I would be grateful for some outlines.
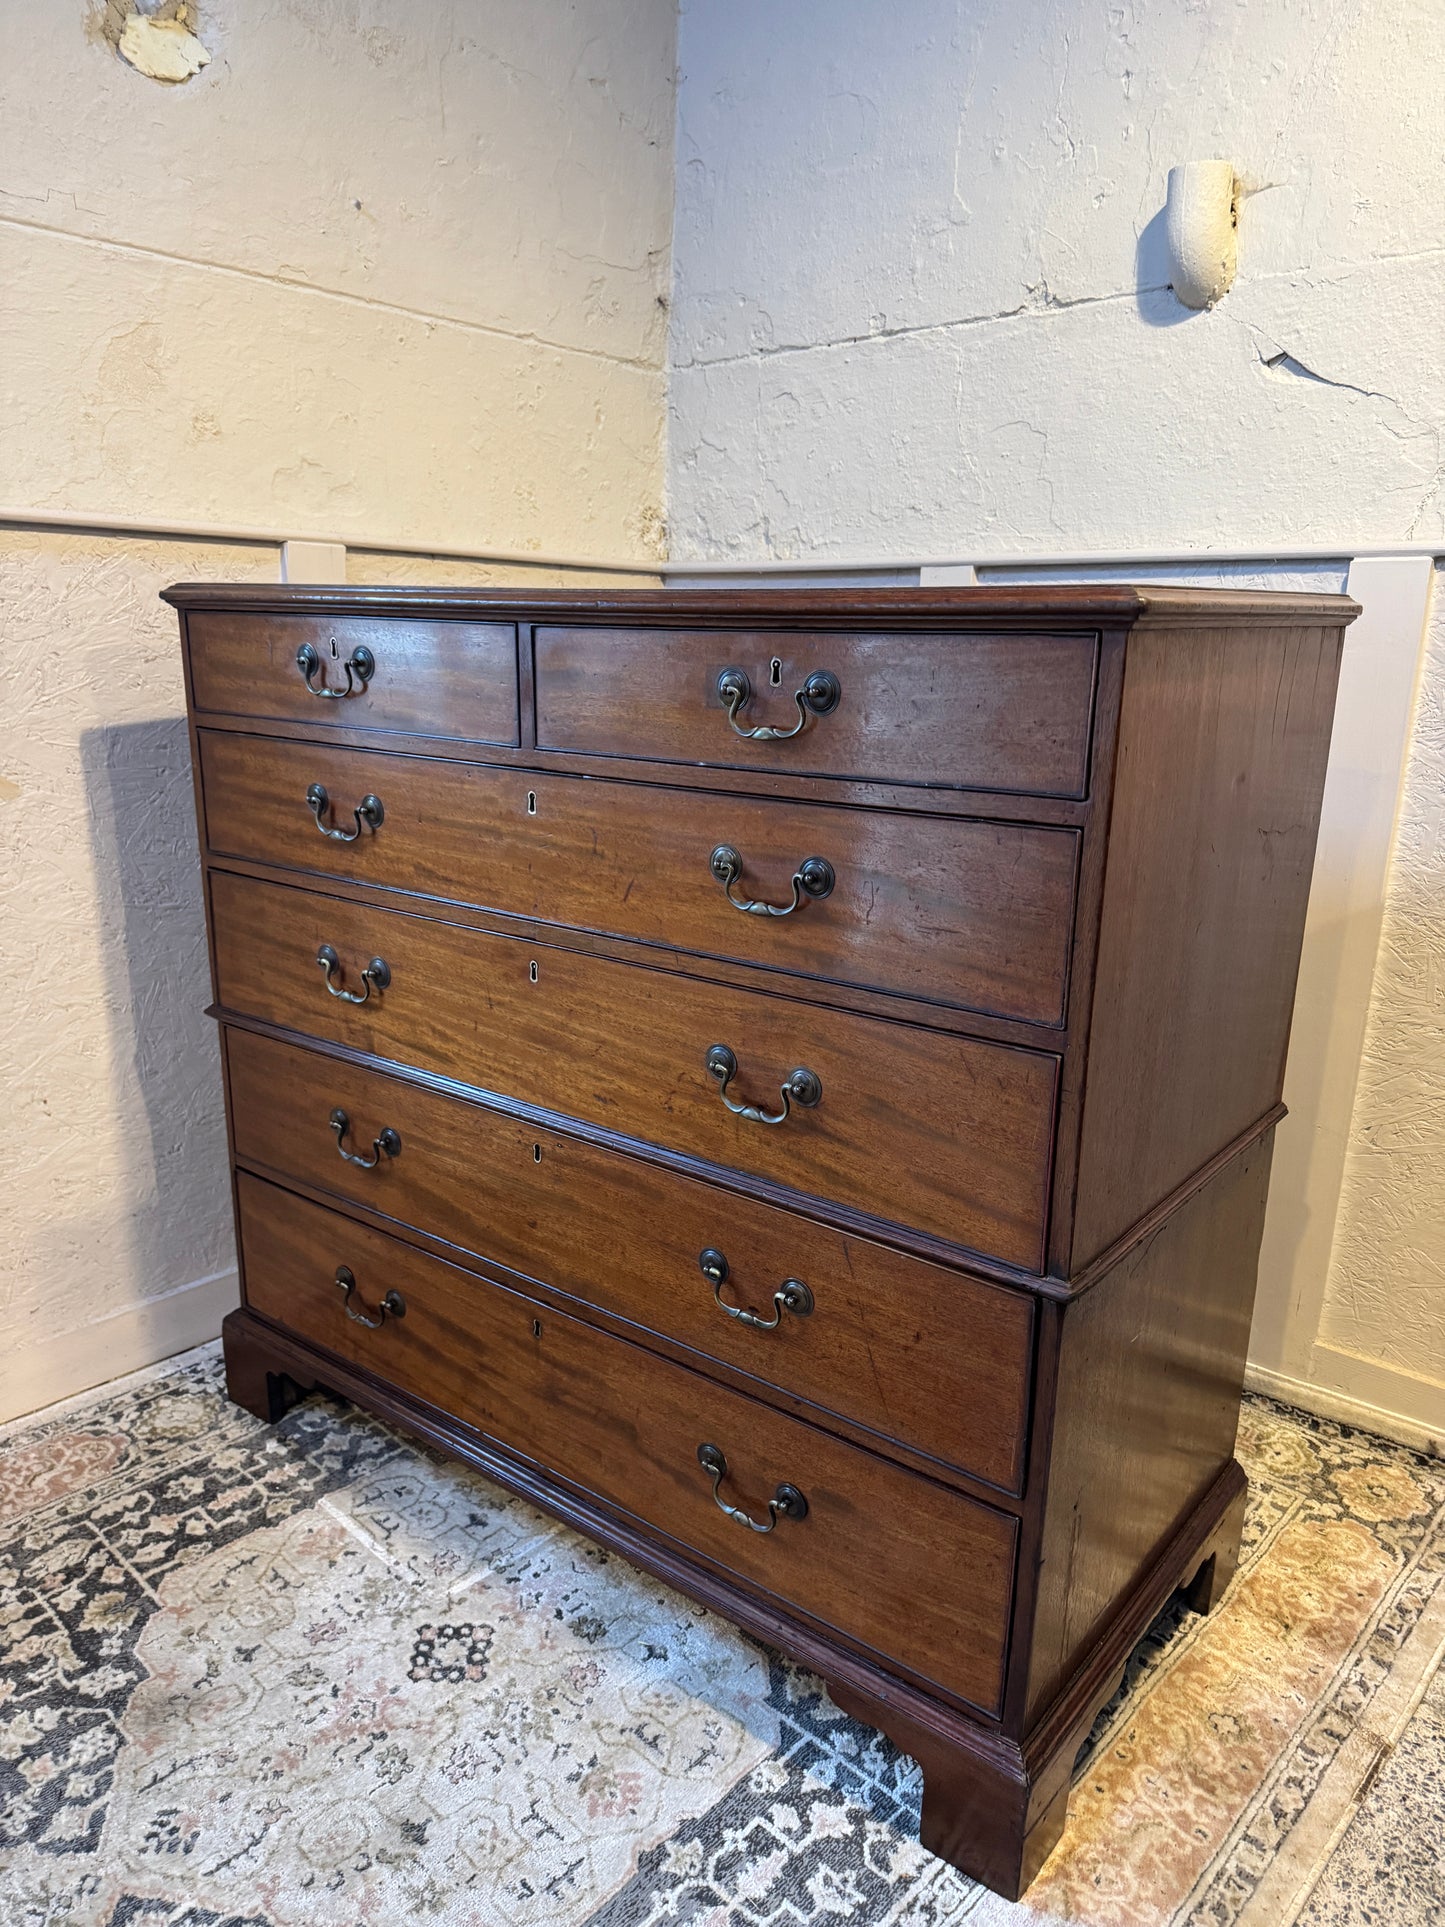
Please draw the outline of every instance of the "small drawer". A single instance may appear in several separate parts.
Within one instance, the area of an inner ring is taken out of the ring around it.
[[[352,729],[509,746],[519,742],[515,625],[361,616],[325,617],[195,610],[186,619],[194,705],[198,713],[300,722],[320,730]]]
[[[655,1332],[1013,1494],[1022,1488],[1030,1377],[1033,1305],[1027,1294],[984,1283],[635,1159],[296,1045],[232,1028],[226,1040],[233,1138],[237,1159],[352,1201]]]
[[[246,1301],[252,1310],[401,1390],[438,1406],[562,1480],[773,1595],[890,1664],[991,1715],[999,1709],[1016,1553],[1016,1525],[1007,1515],[871,1455],[685,1368],[241,1173],[237,1186]],[[752,1532],[722,1506],[729,1506],[773,1530]]]
[[[918,1229],[1033,1271],[1041,1269],[1058,1057],[742,990],[215,871],[210,883],[218,996],[225,1008],[431,1072]]]
[[[594,755],[854,780],[1075,797],[1086,795],[1097,650],[1096,635],[709,630],[538,626],[533,638],[538,747]]]
[[[325,874],[801,975],[1049,1025],[1063,1021],[1079,845],[1077,831],[890,810],[864,810],[562,776],[203,729],[199,734],[208,845],[213,853]]]

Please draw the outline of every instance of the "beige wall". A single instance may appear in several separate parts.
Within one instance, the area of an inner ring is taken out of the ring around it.
[[[673,366],[663,369],[672,189],[673,0],[583,0],[567,8],[452,0],[401,13],[359,0],[205,0],[199,19],[212,62],[191,82],[167,88],[122,65],[85,12],[0,1],[9,70],[0,125],[1,503],[395,541],[653,559],[662,549],[664,378],[674,413],[669,482],[679,553],[698,558],[927,553],[1431,536],[1441,530],[1440,259],[1429,183],[1443,125],[1424,7],[1112,11],[1029,0],[1005,14],[924,3],[903,16],[853,2],[817,9],[684,7]],[[218,1103],[173,620],[154,594],[178,576],[276,576],[275,549],[16,532],[0,536],[0,969],[0,1073],[14,1117],[0,1217],[0,1417],[204,1337],[234,1292]],[[1333,1227],[1304,1312],[1282,1261],[1256,1337],[1278,1384],[1445,1426],[1445,1221],[1439,905],[1445,893],[1445,636],[1438,599],[1359,1070],[1339,1126],[1342,1183],[1316,1202]],[[1188,317],[1162,286],[1158,212],[1168,165],[1214,151],[1232,156],[1258,192],[1244,206],[1239,283],[1216,312]],[[351,580],[466,582],[528,575],[433,557],[351,550]]]
[[[651,559],[661,543],[664,309],[671,200],[672,0],[581,0],[567,7],[450,0],[402,11],[355,0],[203,0],[198,21],[213,59],[193,81],[168,87],[123,65],[79,6],[36,9],[0,0],[6,100],[0,121],[1,505],[517,551]],[[277,578],[276,549],[9,530],[0,535],[0,1061],[8,1124],[0,1214],[0,1419],[213,1335],[235,1290],[216,1047],[212,1033],[175,618],[156,593],[177,578]],[[559,580],[555,572],[353,551],[352,581]]]
[[[0,1417],[7,1417],[212,1335],[235,1290],[217,1047],[205,1009],[209,991],[176,621],[155,594],[170,578],[275,576],[275,556],[262,551],[5,533],[0,538],[0,731],[0,976],[9,988],[0,1008],[0,1075],[9,1123],[0,1211]]]
[[[672,0],[589,0],[554,8],[519,0],[436,0],[413,10],[340,0],[204,0],[199,23],[212,63],[182,86],[153,81],[130,69],[86,25],[85,8],[0,2],[0,33],[9,66],[0,139],[0,282],[6,290],[0,501],[25,506],[330,532],[462,546],[650,556],[659,537],[664,326],[671,208]]]
[[[1445,598],[1437,585],[1397,828],[1318,1343],[1313,1375],[1356,1401],[1415,1417],[1445,1451]]]

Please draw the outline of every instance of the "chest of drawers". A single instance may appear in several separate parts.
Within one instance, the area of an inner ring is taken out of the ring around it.
[[[1061,1831],[1074,1753],[1153,1616],[1181,1584],[1206,1609],[1232,1573],[1246,1487],[1233,1450],[1260,1235],[1348,600],[1110,587],[754,594],[406,592],[180,585],[167,594],[181,615],[244,1292],[224,1332],[231,1396],[265,1418],[321,1385],[410,1427],[816,1669],[845,1709],[888,1731],[924,1768],[923,1843],[1004,1894],[1022,1892]]]

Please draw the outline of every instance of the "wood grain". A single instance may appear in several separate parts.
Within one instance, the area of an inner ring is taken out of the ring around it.
[[[1021,633],[1118,623],[1195,629],[1205,624],[1268,626],[1316,621],[1345,625],[1360,612],[1357,604],[1340,594],[1201,588],[1119,582],[978,585],[969,587],[771,587],[535,589],[457,587],[326,586],[184,581],[162,590],[161,598],[182,611],[212,610],[326,614],[418,614],[526,621],[557,619],[660,628],[708,626],[735,629],[915,629],[947,632],[1002,628]]]
[[[923,1763],[923,1843],[1013,1898],[1062,1830],[1076,1748],[1171,1590],[1212,1605],[1236,1559],[1245,1480],[1232,1454],[1268,1172],[1347,599],[1093,585],[938,590],[476,592],[252,586],[178,586],[191,641],[189,690],[248,1308],[227,1320],[228,1383],[249,1409],[273,1418],[305,1387],[330,1386],[433,1441],[809,1665]],[[745,894],[780,898],[806,855],[835,865],[834,892],[785,919],[744,918],[724,902],[706,859],[722,841],[741,852]],[[299,638],[392,648],[365,701],[318,702],[295,674]],[[838,676],[842,699],[785,743],[735,736],[715,684],[734,665],[753,683],[742,723],[792,724],[793,692],[814,669]],[[821,1078],[822,1102],[774,1127],[730,1117],[703,1065],[710,1043],[737,1052],[736,1097],[767,1106],[797,1066]],[[695,1452],[705,1438],[729,1455],[727,1497],[757,1510],[784,1478],[807,1492],[808,1516],[752,1536],[716,1509]],[[728,1300],[764,1313],[789,1278],[807,1285],[813,1308],[762,1332],[725,1316],[697,1262],[705,1246],[726,1254]],[[366,792],[384,797],[384,826],[347,847],[316,835],[303,795],[323,781],[342,820]],[[348,989],[378,953],[394,975],[364,1007],[329,998],[314,958],[334,943]],[[401,1289],[407,1313],[373,1331],[349,1320],[333,1275],[350,1262],[364,1305]],[[340,1103],[354,1151],[391,1126],[401,1154],[364,1171],[340,1158],[327,1119]]]
[[[206,610],[188,618],[190,668],[195,705],[199,712],[296,720],[320,731],[356,728],[514,745],[519,739],[515,625],[381,615],[336,617]],[[297,650],[309,643],[323,660],[316,686],[346,687],[342,665],[355,647],[364,646],[375,656],[375,672],[359,693],[335,701],[311,694],[296,663]]]
[[[1022,1484],[1031,1369],[1033,1307],[1025,1297],[553,1131],[283,1042],[231,1029],[226,1044],[235,1154],[245,1164],[303,1182],[428,1233],[665,1336],[1015,1494]],[[730,1267],[723,1298],[779,1321],[775,1330],[756,1330],[722,1313],[698,1261],[708,1248],[721,1251]],[[348,1114],[345,1149],[368,1157],[384,1128],[399,1134],[401,1151],[364,1170],[343,1160],[328,1120],[338,1105]],[[773,1295],[789,1279],[802,1279],[815,1300],[809,1315],[777,1314]]]
[[[232,1010],[435,1072],[825,1198],[885,1215],[1028,1269],[1041,1264],[1057,1058],[719,986],[215,871],[210,882],[219,999]],[[816,1073],[823,1101],[771,1127],[730,1115],[704,1062],[711,1044],[728,1044],[739,1062],[735,1099],[777,1110],[781,1084],[797,1066]],[[391,966],[392,984],[360,1007],[329,996],[315,958],[323,942],[339,952],[347,988],[359,994],[362,966],[378,954]]]
[[[1053,1435],[1047,1451],[1048,1509],[1042,1526],[1039,1595],[1029,1654],[1026,1702],[1032,1720],[1063,1690],[1116,1608],[1231,1461],[1234,1450],[1272,1148],[1272,1133],[1223,1169],[1083,1298],[1066,1306],[1041,1308],[1041,1318],[1059,1320],[1057,1380],[1051,1401]]]
[[[922,635],[905,632],[795,630],[783,635],[741,626],[723,635],[703,630],[540,626],[533,632],[538,745],[543,748],[794,773],[1075,796],[1085,794],[1097,644],[1093,635]],[[737,723],[789,728],[799,719],[794,693],[815,670],[835,674],[842,690],[836,709],[811,719],[791,742],[748,742],[734,733],[715,685],[729,667],[744,669],[755,693]],[[773,660],[779,661],[779,683],[770,682]]]
[[[422,1396],[566,1479],[751,1579],[905,1669],[989,1713],[998,1708],[1015,1550],[1014,1521],[934,1482],[910,1474],[673,1364],[241,1173],[238,1184],[246,1302],[251,1309]],[[704,1442],[721,1447],[729,1469],[721,1496],[763,1521],[779,1482],[796,1484],[808,1500],[805,1519],[782,1518],[769,1534],[752,1533],[719,1511],[696,1452]],[[372,1316],[390,1289],[404,1297],[405,1312],[373,1331],[352,1320],[333,1276],[341,1263],[355,1275],[352,1305]],[[967,1586],[939,1589],[927,1577],[940,1557],[969,1575]]]
[[[1082,1118],[1071,1268],[1078,1270],[1280,1100],[1338,674],[1340,629],[1201,630],[1184,648],[1178,635],[1135,634],[1128,645],[1089,1039],[1089,1066]]]
[[[1063,1019],[1079,841],[1075,831],[654,789],[628,784],[203,731],[200,736],[211,852],[491,908],[514,915],[1048,1025]],[[820,856],[837,878],[831,893],[781,917],[742,913],[729,902],[709,862],[721,844],[737,849],[743,866],[732,895],[786,906],[795,896],[790,881],[806,857]],[[375,793],[386,812],[380,825],[345,843],[322,835],[305,797],[315,781],[329,792],[324,824],[354,831],[356,804]]]

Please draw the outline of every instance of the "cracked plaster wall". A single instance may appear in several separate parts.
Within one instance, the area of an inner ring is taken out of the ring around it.
[[[155,82],[125,64],[82,10],[0,0],[0,39],[10,52],[0,102],[0,242],[8,341],[0,380],[8,432],[0,452],[0,498],[29,505],[268,527],[293,516],[299,530],[650,557],[661,528],[663,370],[671,201],[673,13],[671,0],[592,0],[542,9],[525,0],[440,0],[416,10],[360,0],[208,0],[197,23],[212,60],[185,84]]]
[[[0,500],[8,505],[425,541],[650,558],[660,544],[665,313],[671,198],[672,0],[582,0],[565,8],[444,0],[413,11],[352,0],[206,0],[196,19],[211,62],[184,84],[160,84],[121,62],[93,9],[0,3],[0,289],[7,351],[0,359]],[[0,532],[0,1075],[10,1103],[10,1150],[0,1206],[0,1420],[211,1335],[235,1292],[216,1043],[212,1031],[176,622],[156,592],[177,577],[277,579],[275,549]],[[554,573],[351,551],[352,579],[401,582],[557,579]]]
[[[748,0],[724,8],[683,0],[680,27],[669,487],[672,556],[687,559],[1099,549],[1434,537],[1442,531],[1445,267],[1437,190],[1445,126],[1435,0],[1207,0],[1185,7],[1162,0],[917,0],[901,9],[855,0],[782,9]],[[1217,155],[1245,179],[1238,280],[1215,311],[1189,314],[1167,290],[1162,211],[1170,165]]]
[[[853,0],[784,9],[742,0],[724,9],[683,0],[680,27],[668,506],[673,558],[686,560],[1131,550],[1445,539],[1441,482],[1445,400],[1445,248],[1439,190],[1445,124],[1436,0],[1204,0],[1186,7],[1159,0],[918,0],[902,9]],[[1445,620],[1439,597],[1392,876],[1323,1322],[1300,1338],[1329,1356],[1318,1376],[1364,1404],[1445,1423],[1445,924]],[[1162,211],[1170,165],[1226,157],[1245,181],[1237,282],[1216,310],[1189,314],[1168,293]]]

